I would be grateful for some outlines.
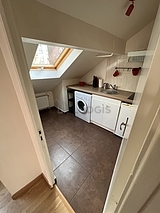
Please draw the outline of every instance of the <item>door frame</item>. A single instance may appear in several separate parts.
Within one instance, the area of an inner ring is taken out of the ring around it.
[[[159,63],[160,47],[160,30],[159,26],[160,20],[160,7],[159,7],[150,39],[147,51],[147,56],[143,64],[142,70],[136,91],[134,103],[138,108],[136,113],[135,118],[129,137],[128,141],[122,140],[122,144],[113,173],[111,182],[103,211],[103,213],[115,212],[128,212],[126,211],[121,211],[123,207],[127,205],[127,202],[129,198],[129,187],[132,186],[133,179],[137,174],[137,162],[141,161],[140,155],[144,146],[146,145],[146,140],[151,127],[153,121],[158,109],[159,105],[159,82],[160,82],[158,77],[159,71],[158,67]],[[130,209],[134,209],[135,207],[133,198],[130,204]],[[132,191],[136,190],[132,187]],[[152,130],[152,135],[154,132]],[[144,192],[142,190],[142,195]],[[137,212],[136,210],[132,212]],[[147,151],[145,148],[145,152]]]
[[[15,21],[8,1],[5,2],[5,7],[2,2],[0,0],[0,23],[1,39],[2,43],[1,47],[9,72],[20,106],[33,144],[43,174],[46,180],[52,189],[55,182],[55,178],[53,172],[48,149],[46,142],[45,136],[38,109],[36,102],[34,93],[29,74],[27,67],[27,64],[22,44],[21,38],[16,27]],[[40,129],[43,140],[41,140],[39,134]],[[20,61],[21,59],[24,65],[24,66],[21,66]],[[10,11],[9,19],[7,15]],[[21,70],[21,68],[23,67],[23,74]],[[7,13],[5,10],[7,5]],[[19,51],[19,55],[17,54],[17,50]],[[21,58],[17,58],[20,54]],[[24,72],[26,76],[24,80]],[[16,41],[16,46],[14,45]]]

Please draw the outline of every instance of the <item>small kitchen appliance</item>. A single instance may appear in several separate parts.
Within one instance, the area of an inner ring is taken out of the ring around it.
[[[98,87],[98,77],[97,76],[93,76],[93,87]]]

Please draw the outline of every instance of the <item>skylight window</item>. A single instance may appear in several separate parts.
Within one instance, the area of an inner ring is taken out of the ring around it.
[[[68,56],[72,50],[73,49],[63,47],[53,46],[45,45],[43,44],[39,44],[34,58],[33,61],[31,69],[43,69],[41,70],[47,69],[56,70],[64,61]]]

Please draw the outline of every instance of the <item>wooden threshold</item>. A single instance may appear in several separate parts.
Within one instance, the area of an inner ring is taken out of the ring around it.
[[[56,198],[60,201],[58,201],[58,205],[57,203],[55,204],[59,206],[58,208],[63,208],[63,211],[67,213],[75,213],[75,212],[70,205],[56,184],[52,187],[50,185],[46,179],[46,177],[42,174],[41,174],[33,180],[17,192],[16,193],[12,195],[12,199],[15,200],[19,198],[24,198],[22,197],[26,195],[24,194],[28,192],[31,187],[33,188],[35,184],[39,181],[44,183],[44,181],[46,182],[50,189],[50,191],[48,188],[47,192],[48,191],[47,193],[51,193],[51,195],[53,191],[53,195],[55,193],[57,193],[57,196],[60,196]],[[56,212],[59,213],[59,210],[57,209]],[[43,203],[43,198],[42,201]]]
[[[38,181],[43,178],[43,175],[41,174],[38,176],[33,180],[29,183],[14,194],[12,196],[13,201],[14,200],[20,197],[21,196],[27,191]]]
[[[16,193],[15,193],[13,197],[15,200],[12,199],[9,192],[8,191],[1,183],[0,186],[0,192],[1,196],[0,203],[0,212],[8,212],[12,213],[19,212],[28,212],[32,213],[39,212],[52,213],[50,212],[59,213],[75,213],[71,206],[70,205],[64,197],[56,185],[51,189],[48,185],[44,179],[42,175],[40,175],[29,184],[25,187]],[[32,186],[30,185],[33,184]]]
[[[65,206],[69,212],[70,213],[75,213],[75,212],[70,205],[62,193],[59,189],[57,185],[55,183],[54,187],[56,188],[57,193],[58,193],[60,198],[62,202]]]

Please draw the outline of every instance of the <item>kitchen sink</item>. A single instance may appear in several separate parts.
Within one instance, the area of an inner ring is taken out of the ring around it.
[[[116,90],[109,88],[111,89],[102,89],[101,92],[107,94],[118,94],[119,93],[118,90]]]

